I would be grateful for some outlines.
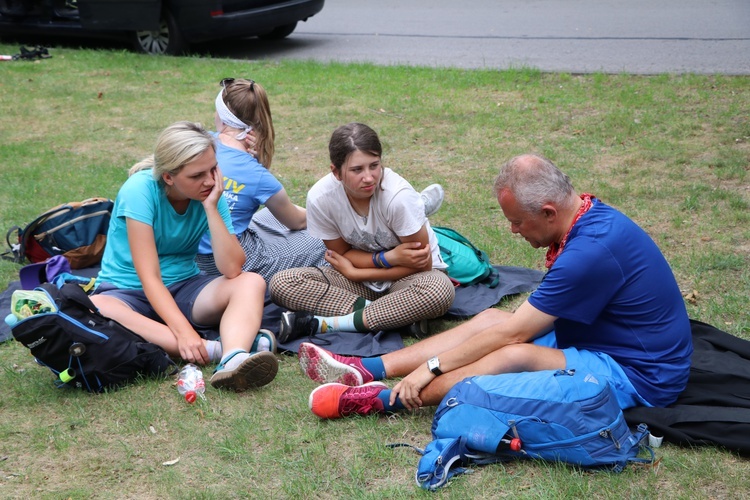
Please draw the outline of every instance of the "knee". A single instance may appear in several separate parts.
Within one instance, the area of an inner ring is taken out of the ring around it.
[[[263,295],[266,289],[266,283],[262,276],[253,272],[244,272],[229,282],[233,282],[236,280],[237,285],[244,291],[249,291]]]
[[[423,279],[415,284],[414,290],[421,294],[424,300],[432,303],[435,310],[439,312],[438,316],[445,314],[453,303],[455,296],[455,288],[449,278],[443,272],[431,272],[426,274]]]
[[[535,346],[527,343],[509,344],[502,348],[498,351],[499,355],[502,359],[503,371],[513,372],[530,371],[536,370],[535,365]]]
[[[268,288],[272,298],[277,297],[286,290],[293,290],[314,279],[318,272],[317,268],[311,267],[304,267],[300,268],[292,268],[280,271],[274,274],[269,281]],[[311,270],[315,271],[312,274]]]

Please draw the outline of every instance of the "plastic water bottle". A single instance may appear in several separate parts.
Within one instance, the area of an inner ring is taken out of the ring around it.
[[[197,366],[191,363],[189,363],[183,367],[179,373],[177,385],[178,392],[185,397],[185,400],[189,403],[194,403],[198,396],[205,398],[204,394],[205,390],[205,384],[202,372]]]

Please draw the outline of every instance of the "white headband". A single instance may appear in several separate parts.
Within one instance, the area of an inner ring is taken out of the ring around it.
[[[235,137],[238,140],[243,140],[252,129],[252,126],[249,126],[237,118],[229,109],[224,102],[222,96],[224,89],[221,89],[218,94],[215,101],[215,105],[216,111],[222,123],[231,127],[244,130]]]

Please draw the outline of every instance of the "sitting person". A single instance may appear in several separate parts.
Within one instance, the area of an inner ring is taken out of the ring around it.
[[[382,147],[376,132],[364,124],[351,123],[335,129],[329,143],[331,172],[313,186],[307,195],[308,231],[323,240],[327,249],[325,259],[330,266],[291,269],[277,273],[269,284],[272,301],[294,312],[283,312],[278,341],[284,343],[302,336],[329,331],[364,332],[395,329],[445,314],[454,299],[455,290],[445,271],[446,265],[442,260],[436,238],[425,215],[423,200],[406,180],[381,164]]]
[[[292,203],[284,187],[269,170],[273,160],[275,134],[268,96],[263,86],[253,80],[228,78],[221,81],[222,88],[215,100],[215,118],[217,145],[217,158],[224,176],[224,195],[229,207],[235,232],[246,255],[243,270],[258,273],[268,282],[275,273],[288,268],[324,265],[325,244],[318,238],[312,237],[306,229],[307,223],[305,209]],[[208,274],[219,274],[214,261],[210,237],[206,235],[201,242],[196,261],[200,269]],[[433,214],[440,206],[444,195],[441,185],[431,185],[421,193],[426,206]],[[264,209],[257,211],[264,204]]]
[[[217,158],[223,174],[224,197],[230,209],[233,226],[246,257],[242,270],[258,273],[267,281],[278,271],[292,267],[323,265],[325,247],[320,239],[312,237],[306,230],[306,211],[292,202],[283,186],[269,170],[273,160],[275,135],[269,102],[265,90],[259,83],[244,79],[224,79],[221,83],[222,87],[215,100],[216,149]],[[200,243],[197,264],[202,271],[212,275],[220,274],[215,263],[211,239],[207,233]],[[262,204],[267,208],[256,213]],[[254,148],[248,151],[248,143]]]
[[[300,345],[299,360],[306,375],[323,384],[311,392],[310,408],[320,418],[335,418],[355,413],[364,414],[439,404],[450,388],[465,377],[553,369],[587,370],[610,381],[622,409],[638,405],[663,407],[675,401],[687,383],[692,350],[691,329],[681,293],[669,265],[652,239],[629,218],[589,194],[577,195],[567,175],[546,159],[532,154],[515,157],[502,168],[493,188],[512,232],[523,236],[533,248],[547,247],[546,264],[548,271],[542,283],[514,313],[490,308],[457,327],[380,357],[362,359],[335,355],[307,342]],[[390,390],[379,380],[393,377],[405,377]]]
[[[258,274],[241,272],[246,257],[233,232],[229,211],[222,194],[222,175],[216,161],[214,138],[197,124],[179,121],[163,130],[157,141],[154,155],[133,166],[115,201],[95,294],[91,298],[102,314],[119,322],[149,341],[162,347],[169,355],[198,364],[220,361],[209,382],[215,387],[239,391],[269,384],[277,374],[278,362],[272,350],[275,341],[270,332],[258,334],[264,306],[265,282]],[[199,242],[208,229],[211,235],[217,266],[223,276],[215,277],[201,274],[194,261]],[[221,342],[204,340],[197,331],[218,326]],[[264,339],[268,351],[250,352],[261,344]]]

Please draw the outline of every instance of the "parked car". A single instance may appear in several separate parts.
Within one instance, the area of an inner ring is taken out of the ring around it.
[[[67,35],[129,39],[136,50],[151,54],[178,54],[186,50],[194,43],[227,38],[256,36],[262,39],[281,39],[291,35],[299,21],[304,21],[321,11],[325,0],[77,0],[0,0],[0,35],[10,34]]]

